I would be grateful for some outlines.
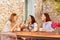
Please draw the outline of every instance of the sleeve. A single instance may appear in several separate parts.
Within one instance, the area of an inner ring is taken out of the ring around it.
[[[49,22],[48,25],[47,29],[53,32],[54,30],[55,29],[51,27],[52,22]]]
[[[54,31],[54,28],[50,27],[50,30],[53,31]]]
[[[34,23],[34,31],[37,31],[38,27],[37,28],[37,23]]]
[[[43,25],[43,29],[45,30],[49,30],[53,31],[55,30],[51,27],[51,23],[53,22],[49,22],[46,24],[45,22]]]
[[[7,23],[5,24],[3,29],[2,32],[9,32],[10,31],[10,27],[9,29],[11,23],[8,21],[9,22],[5,22]]]

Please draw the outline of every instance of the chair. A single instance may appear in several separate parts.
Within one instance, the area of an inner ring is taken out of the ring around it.
[[[17,40],[17,37],[15,33],[5,32],[0,32],[0,40]]]

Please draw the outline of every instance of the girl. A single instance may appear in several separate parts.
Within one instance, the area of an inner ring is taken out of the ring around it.
[[[42,26],[45,31],[54,31],[54,30],[51,25],[52,25],[52,22],[49,15],[47,14],[49,13],[44,13],[43,15],[42,13],[42,17],[43,25]]]
[[[17,18],[17,14],[13,13],[12,13],[9,19],[6,23],[2,31],[3,32],[10,32],[14,31],[14,30],[17,26],[16,22]],[[6,36],[2,36],[1,40],[2,39],[3,40],[7,40],[8,37]],[[11,35],[11,34],[10,33],[10,35]]]
[[[28,17],[26,22],[26,26],[29,31],[37,31],[37,24],[34,17],[32,15],[28,15],[30,16]]]
[[[38,31],[37,26],[37,24],[34,17],[31,15],[30,14],[25,23],[26,24],[22,24],[21,27],[23,30],[24,31]],[[24,38],[27,40],[34,40],[34,38]],[[22,37],[22,39],[23,39],[23,38]]]
[[[16,24],[16,20],[17,20],[17,14],[13,13],[11,15],[8,21],[6,23],[3,29],[2,32],[9,32],[14,30],[16,26],[15,25]],[[15,26],[15,27],[14,27]]]

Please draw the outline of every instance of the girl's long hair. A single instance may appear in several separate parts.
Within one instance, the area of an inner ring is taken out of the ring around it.
[[[44,14],[46,18],[46,22],[51,21],[50,17],[48,13],[44,13]]]
[[[36,22],[34,16],[30,15],[28,16],[30,16],[32,20],[31,24],[32,22],[32,24]]]

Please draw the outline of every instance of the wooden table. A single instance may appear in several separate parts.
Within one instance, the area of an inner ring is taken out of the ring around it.
[[[53,32],[15,32],[17,36],[21,36],[22,38],[22,36],[29,37],[39,37],[50,38],[60,38],[60,33],[58,34],[57,34]]]

